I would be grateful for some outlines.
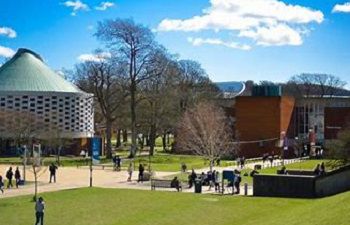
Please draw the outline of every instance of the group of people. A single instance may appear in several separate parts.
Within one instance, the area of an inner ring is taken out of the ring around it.
[[[16,188],[17,188],[25,182],[21,179],[21,173],[18,166],[14,172],[12,167],[9,167],[9,169],[7,171],[5,176],[7,180],[7,186],[6,184],[7,189],[13,188],[15,183]],[[49,167],[50,176],[49,181],[49,183],[54,182],[56,182],[56,170],[58,169],[56,165],[53,162]],[[4,179],[1,174],[0,177],[0,190],[2,194],[4,193],[4,189],[5,183]]]
[[[18,167],[17,166],[15,171],[14,173],[12,167],[11,167],[7,170],[6,174],[7,184],[7,188],[9,189],[13,187],[13,177],[15,180],[15,182],[16,187],[17,189],[21,182],[21,175]],[[3,189],[5,185],[4,180],[4,179],[0,174],[0,190],[3,194],[4,193],[4,189]]]
[[[205,174],[203,171],[198,177],[194,170],[193,168],[192,171],[190,175],[188,177],[188,182],[189,188],[193,188],[192,187],[197,179],[199,179],[202,185],[208,185],[210,191],[213,186],[215,189],[215,191],[219,191],[220,189],[220,175],[219,171],[209,171]]]
[[[324,175],[326,173],[325,166],[324,162],[320,163],[322,164],[317,164],[314,170],[314,174],[317,176]]]

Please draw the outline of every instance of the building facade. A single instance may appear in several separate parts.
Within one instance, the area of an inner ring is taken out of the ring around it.
[[[16,138],[16,135],[32,135],[33,138],[44,139],[56,137],[59,138],[71,138],[71,139],[92,137],[94,133],[93,95],[82,91],[49,68],[38,54],[28,49],[19,49],[17,53],[8,61],[0,67],[0,136],[3,140]],[[31,134],[24,134],[23,131],[27,126]],[[22,131],[16,129],[20,127]]]

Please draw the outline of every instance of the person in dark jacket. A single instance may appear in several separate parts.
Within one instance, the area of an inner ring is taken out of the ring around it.
[[[240,171],[235,170],[237,171],[235,171],[234,186],[236,190],[235,194],[239,194],[240,192],[240,185],[241,181],[242,177],[241,179]]]
[[[196,173],[195,172],[193,168],[192,171],[190,175],[189,176],[189,188],[192,188],[193,184],[194,184],[195,180],[197,177]]]
[[[54,181],[55,184],[56,182],[56,170],[58,169],[56,165],[53,163],[49,166],[50,175],[50,179],[49,183],[53,182],[52,181],[52,177]]]
[[[314,174],[317,176],[320,175],[320,164],[317,164],[317,165],[314,170]]]
[[[143,182],[144,176],[143,178],[144,172],[144,168],[143,164],[139,164],[139,169],[138,182]]]
[[[6,174],[6,177],[8,180],[7,188],[10,188],[10,186],[13,187],[12,181],[13,177],[13,174],[12,167],[10,167]]]
[[[4,184],[2,176],[0,174],[0,190],[2,193],[3,195],[4,191],[3,188]]]
[[[15,178],[16,184],[16,188],[18,188],[20,181],[21,177],[20,172],[18,166],[15,171]]]
[[[325,165],[323,161],[320,166],[320,170],[319,174],[321,175],[325,175],[326,173],[325,169]]]

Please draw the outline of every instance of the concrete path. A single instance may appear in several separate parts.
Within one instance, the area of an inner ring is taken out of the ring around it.
[[[39,193],[70,189],[88,187],[90,179],[90,172],[89,167],[59,167],[57,174],[57,183],[49,183],[49,172],[47,167],[44,167],[38,179],[39,185],[38,189]],[[132,182],[127,182],[127,178],[128,176],[126,171],[121,171],[119,172],[113,171],[111,167],[105,167],[104,171],[102,167],[96,167],[93,171],[93,187],[116,188],[131,189],[150,190],[150,182],[138,183],[136,181],[138,173],[136,170],[134,173]],[[29,167],[27,167],[26,178],[29,183],[26,185],[18,188],[4,189],[4,194],[0,194],[0,198],[19,196],[24,195],[32,195],[34,192],[34,176]],[[173,176],[179,173],[180,172],[156,172],[155,177],[159,178]],[[10,165],[0,165],[0,175],[5,176],[6,172]],[[238,168],[235,166],[231,167],[215,167],[214,169],[221,172],[224,170],[232,170]],[[253,168],[257,164],[263,164],[260,161],[246,164],[244,168]],[[214,193],[214,189],[208,192],[208,187],[204,186],[203,189],[203,193]],[[209,168],[205,168],[195,171],[198,173],[209,171]],[[184,188],[183,192],[194,192],[193,188],[191,189]],[[252,187],[249,187],[248,194],[252,195]],[[290,160],[286,160],[285,163],[290,163],[295,161]],[[281,163],[277,159],[274,166]],[[20,170],[23,178],[22,166],[19,166]],[[175,191],[171,189],[158,189],[160,190]],[[243,195],[243,185],[241,193]],[[14,166],[12,170],[16,170]],[[268,165],[266,161],[265,166]]]

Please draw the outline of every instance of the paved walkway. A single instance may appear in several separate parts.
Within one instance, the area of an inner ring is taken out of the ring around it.
[[[47,168],[44,168],[42,173],[38,179],[39,183],[38,189],[39,193],[78,188],[87,187],[89,186],[90,171],[88,167],[60,167],[57,172],[57,183],[49,183],[49,172]],[[102,167],[96,167],[93,171],[93,187],[116,188],[131,189],[150,190],[150,182],[138,183],[136,181],[138,173],[136,170],[134,173],[132,182],[126,182],[128,176],[126,171],[121,171],[119,172],[113,171],[111,167],[106,167],[103,171]],[[29,183],[24,186],[20,186],[17,190],[16,188],[8,189],[5,188],[4,194],[0,194],[0,198],[26,195],[30,195],[34,193],[34,183],[33,185],[34,178],[33,174],[27,166],[26,178]],[[155,176],[159,178],[171,176],[180,173],[178,172],[156,172]],[[10,165],[0,165],[0,174],[5,177],[6,172]],[[263,164],[260,161],[246,164],[245,168],[253,168],[257,164]],[[215,167],[216,170],[221,172],[224,170],[231,170],[237,167]],[[203,187],[203,193],[213,193],[213,188],[210,192],[207,187]],[[208,171],[210,168],[205,168],[195,171],[199,173]],[[182,192],[193,192],[193,188],[189,189],[185,188]],[[252,195],[252,187],[249,187],[248,194]],[[158,190],[175,191],[171,189],[160,189]],[[19,166],[22,175],[23,177],[22,166]],[[276,161],[274,165],[280,164],[280,161]],[[289,163],[293,161],[286,160],[285,163]],[[243,195],[243,185],[241,193]],[[14,166],[12,170],[16,170]],[[265,165],[268,165],[266,161]]]

